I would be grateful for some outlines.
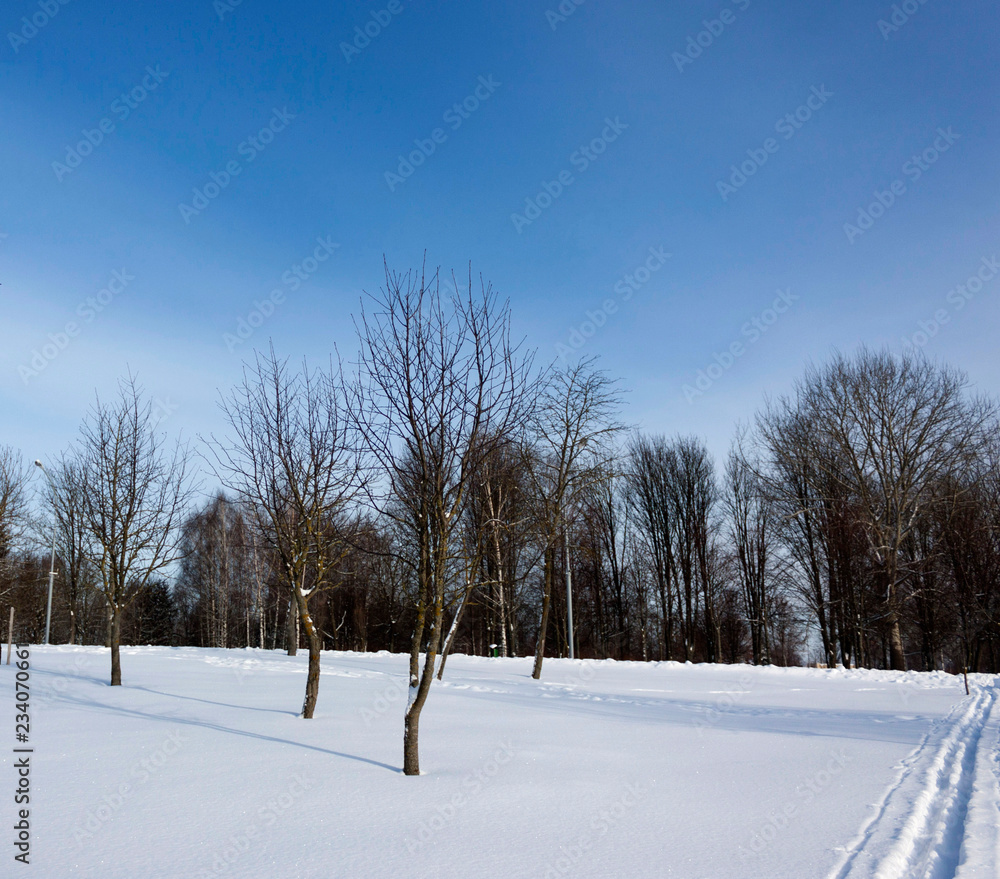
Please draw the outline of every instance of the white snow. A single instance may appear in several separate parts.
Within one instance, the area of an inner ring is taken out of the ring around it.
[[[450,656],[442,683],[436,680],[421,718],[421,777],[401,775],[408,656],[326,652],[315,719],[299,718],[308,658],[273,651],[122,648],[123,687],[109,688],[109,651],[100,648],[32,647],[31,652],[31,868],[15,863],[14,666],[0,666],[0,824],[5,830],[0,876],[154,879],[228,876],[267,879],[398,877],[684,877],[688,879],[856,879],[860,877],[995,877],[1000,875],[1000,715],[995,678],[970,675],[972,694],[966,698],[961,679],[944,674],[546,660],[541,682],[530,679],[531,660]]]

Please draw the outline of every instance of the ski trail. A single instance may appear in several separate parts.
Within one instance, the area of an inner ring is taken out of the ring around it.
[[[932,729],[917,748],[903,762],[902,770],[828,879],[956,879],[977,879],[997,876],[998,818],[998,777],[995,750],[999,718],[993,716],[997,692],[996,685],[982,688],[959,704],[946,719]],[[976,871],[962,873],[960,866],[967,861],[977,864]]]
[[[975,781],[968,804],[964,837],[961,843],[959,865],[954,879],[996,879],[1000,874],[1000,709],[995,708],[983,727],[976,756],[974,775]]]

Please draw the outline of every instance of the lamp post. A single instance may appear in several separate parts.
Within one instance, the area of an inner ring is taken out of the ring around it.
[[[568,522],[564,527],[564,540],[566,572],[567,612],[567,623],[569,658],[575,659],[574,642],[572,579],[569,549]]]
[[[52,603],[53,587],[55,572],[56,536],[57,515],[55,510],[53,514],[52,537],[52,547],[49,577],[47,607],[44,642],[45,646],[49,644]],[[45,469],[41,460],[35,460],[34,464],[42,470],[54,492],[57,493],[56,487],[51,477]]]

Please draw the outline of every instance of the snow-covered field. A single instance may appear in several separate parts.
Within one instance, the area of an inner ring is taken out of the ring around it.
[[[326,653],[316,718],[299,719],[307,659],[268,651],[123,648],[123,688],[109,688],[109,652],[101,648],[33,647],[30,654],[31,866],[16,863],[15,666],[0,666],[0,820],[4,835],[2,877],[260,877],[264,879],[394,877],[662,877],[832,879],[862,877],[1000,877],[1000,810],[997,679],[976,675],[967,698],[960,678],[931,674],[548,660],[540,683],[530,679],[530,661],[453,656],[429,700],[421,722],[421,778],[400,774],[405,655]]]

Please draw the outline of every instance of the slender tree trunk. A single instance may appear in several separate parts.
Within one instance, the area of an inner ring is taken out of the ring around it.
[[[318,695],[320,672],[321,639],[308,610],[306,599],[301,589],[296,588],[295,593],[298,614],[306,634],[309,652],[307,680],[302,715],[304,719],[312,719]]]
[[[763,650],[763,663],[766,665],[771,665],[771,634],[770,636],[771,621],[770,614],[765,613],[762,628]]]
[[[410,688],[416,688],[420,672],[419,660],[423,639],[427,610],[431,600],[431,584],[429,554],[426,544],[426,539],[423,535],[421,539],[420,558],[418,572],[418,593],[417,612],[411,646],[409,669]]]
[[[414,628],[413,638],[411,644],[409,668],[409,678],[411,686],[415,686],[419,677],[420,669],[419,660],[423,638],[424,629],[426,618],[426,609],[421,606],[418,610]]]
[[[705,623],[706,650],[708,662],[714,663],[719,661],[719,632],[715,617],[714,596],[709,574],[706,556],[706,547],[702,546],[699,550],[699,575],[701,582],[704,607]],[[705,539],[703,534],[701,540]]]
[[[469,599],[474,589],[474,581],[467,574],[467,586],[462,598],[461,602],[456,612],[443,648],[441,652],[441,658],[438,667],[437,675],[438,681],[442,679],[444,668],[454,642],[460,622]]]
[[[893,557],[887,567],[886,574],[887,584],[886,597],[889,610],[887,621],[889,628],[889,640],[890,666],[891,670],[906,671],[906,661],[897,611],[897,605],[896,578],[897,566]]]
[[[296,600],[294,595],[290,595],[286,620],[286,645],[287,655],[292,656],[297,655],[298,639],[298,619],[299,615],[295,604]]]
[[[660,603],[662,624],[661,633],[661,646],[660,657],[661,661],[670,660],[670,656],[668,616],[666,596],[662,575],[658,574],[658,588]]]
[[[121,609],[116,607],[111,615],[110,626],[111,670],[111,686],[121,686],[120,644]]]
[[[553,573],[554,551],[551,545],[546,549],[544,564],[542,609],[532,677],[536,680],[540,679],[546,642],[551,600]]]
[[[280,600],[276,594],[273,603],[273,621],[270,630],[270,643],[271,649],[276,649],[280,630],[278,626],[278,621],[280,613]],[[287,645],[287,625],[286,627],[286,647]]]
[[[419,775],[419,721],[421,712],[427,698],[434,674],[438,651],[440,646],[444,604],[443,564],[439,564],[434,583],[434,603],[430,637],[421,673],[418,680],[411,676],[408,701],[404,719],[404,774],[408,776]]]
[[[684,662],[692,661],[694,653],[694,598],[691,569],[686,563],[682,569],[683,583],[683,592],[681,592],[681,583],[678,581],[678,599],[682,612],[681,626],[684,645]]]
[[[429,646],[424,661],[423,670],[418,681],[409,688],[409,696],[404,721],[404,774],[408,776],[419,775],[419,722],[422,709],[425,704],[434,672],[437,648],[436,642],[433,647]],[[436,629],[431,641],[440,640]]]
[[[888,616],[889,630],[889,638],[890,666],[892,670],[905,671],[906,667],[905,653],[902,640],[900,624],[896,613],[893,609]]]
[[[487,510],[492,522],[492,533],[495,562],[496,589],[500,632],[500,655],[506,659],[508,652],[506,626],[507,626],[506,615],[505,592],[503,564],[503,558],[499,538],[499,523],[497,519],[498,510],[494,508],[492,491],[487,491]]]
[[[826,611],[826,600],[823,592],[822,583],[818,570],[814,568],[812,572],[811,581],[815,603],[815,610],[823,648],[828,668],[836,668],[836,654],[835,639],[829,628]]]
[[[508,624],[507,619],[504,581],[501,577],[497,582],[498,589],[499,611],[500,631],[501,635],[500,648],[500,656],[506,658],[509,650],[508,644],[507,629]]]

